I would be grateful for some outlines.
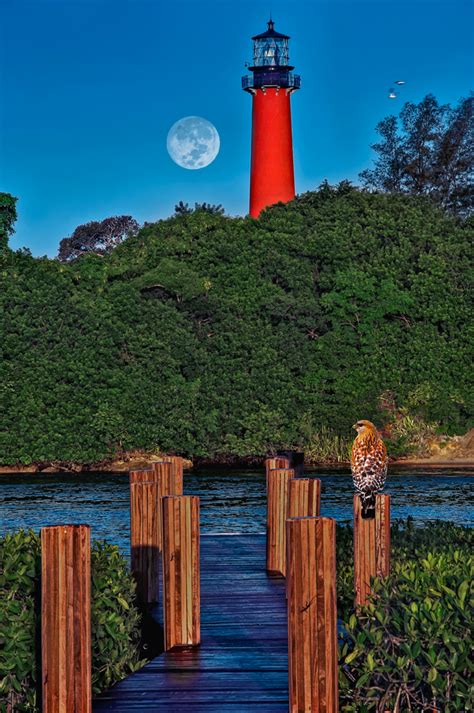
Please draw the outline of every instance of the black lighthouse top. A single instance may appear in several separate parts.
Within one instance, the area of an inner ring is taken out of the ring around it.
[[[256,89],[268,87],[280,87],[292,90],[298,89],[300,85],[300,76],[292,73],[294,67],[289,65],[289,49],[288,44],[289,36],[278,32],[274,29],[274,21],[269,19],[267,31],[252,37],[254,44],[253,59],[253,66],[248,67],[253,74],[242,77],[242,86],[244,90],[254,93]]]

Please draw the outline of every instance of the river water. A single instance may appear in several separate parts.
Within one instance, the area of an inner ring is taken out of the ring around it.
[[[70,523],[86,523],[91,525],[93,538],[104,538],[120,547],[128,555],[129,543],[129,491],[127,474],[98,473],[74,474],[43,474],[17,474],[0,476],[0,534],[20,528],[32,528],[37,531],[43,526]],[[201,496],[201,532],[206,533],[256,533],[265,531],[265,478],[263,470],[221,469],[185,470],[184,493]],[[419,523],[441,519],[472,526],[474,522],[474,468],[444,469],[411,468],[404,466],[390,469],[385,491],[391,495],[392,518],[405,518],[410,515]],[[334,518],[339,522],[350,522],[352,514],[352,483],[348,470],[327,468],[305,473],[306,477],[318,477],[322,480],[321,514]]]

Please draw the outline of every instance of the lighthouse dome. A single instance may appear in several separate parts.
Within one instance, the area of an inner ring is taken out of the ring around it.
[[[274,28],[274,23],[271,18],[268,22],[268,27],[266,31],[251,38],[254,43],[253,63],[255,68],[262,67],[262,68],[275,67],[289,67],[289,55],[288,44],[289,36],[278,32]]]
[[[269,37],[279,38],[288,40],[290,37],[286,35],[279,33],[274,30],[274,23],[272,19],[270,19],[267,24],[268,24],[268,28],[265,32],[255,36],[251,38],[254,40],[263,39]]]

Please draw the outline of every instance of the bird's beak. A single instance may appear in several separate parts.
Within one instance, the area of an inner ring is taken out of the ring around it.
[[[353,424],[352,427],[354,430],[357,430],[357,424]]]

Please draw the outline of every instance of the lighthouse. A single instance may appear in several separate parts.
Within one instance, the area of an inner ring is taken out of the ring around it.
[[[253,66],[248,67],[252,73],[242,77],[242,88],[252,95],[252,137],[250,193],[250,216],[257,217],[264,208],[281,201],[285,202],[293,199],[295,195],[290,98],[292,93],[300,87],[300,76],[291,71],[295,68],[289,64],[289,37],[274,30],[274,22],[270,18],[266,32],[253,37]]]

